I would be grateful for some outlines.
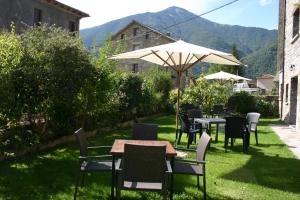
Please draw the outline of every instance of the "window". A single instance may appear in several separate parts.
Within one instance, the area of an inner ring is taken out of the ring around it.
[[[133,31],[133,36],[136,36],[138,33],[139,28],[134,28]]]
[[[286,104],[288,101],[288,94],[289,88],[289,84],[286,84],[285,95],[285,100]]]
[[[39,26],[42,21],[42,10],[35,8],[34,9],[34,14],[33,25]]]
[[[138,44],[133,44],[133,46],[132,50],[136,50],[140,49],[140,45]]]
[[[121,34],[120,38],[121,40],[125,39],[125,34]]]
[[[77,31],[76,28],[75,22],[73,21],[69,21],[69,30],[70,32],[74,32]]]
[[[148,33],[147,31],[145,37],[146,40],[149,39],[150,35],[149,31]]]
[[[137,73],[138,71],[138,64],[136,63],[135,62],[132,66],[132,72]]]
[[[294,13],[293,16],[293,38],[299,34],[299,8],[297,8]]]

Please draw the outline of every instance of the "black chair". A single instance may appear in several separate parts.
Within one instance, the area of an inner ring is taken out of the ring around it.
[[[246,119],[247,123],[247,127],[250,134],[251,131],[255,133],[256,144],[258,145],[257,127],[259,121],[260,115],[260,113],[253,112],[247,113]]]
[[[141,145],[125,144],[124,149],[124,154],[123,159],[118,161],[116,165],[117,175],[117,199],[120,199],[121,189],[126,190],[132,190],[155,191],[159,191],[163,193],[164,199],[167,199],[167,183],[168,175],[172,173],[172,171],[170,163],[166,161],[166,146],[149,146]]]
[[[185,113],[179,113],[180,124],[179,135],[178,141],[177,144],[180,144],[181,136],[182,138],[182,133],[187,133],[188,137],[187,149],[189,147],[193,140],[196,142],[196,133],[197,133],[201,134],[200,129],[196,129],[195,126],[195,124],[190,122],[190,121],[187,114]],[[177,132],[176,133],[177,135]],[[176,137],[177,139],[177,136]]]
[[[158,131],[159,129],[157,124],[138,123],[136,123],[134,124],[133,125],[133,139],[138,140],[157,140]]]
[[[200,131],[200,133],[199,138],[202,134],[204,129],[208,129],[206,128],[206,124],[198,123],[193,120],[196,118],[203,118],[203,114],[201,110],[199,109],[191,109],[187,111],[188,118],[189,118],[191,123],[195,123],[195,129],[199,129]]]
[[[230,117],[226,117],[225,132],[225,149],[227,149],[228,145],[228,141],[230,137],[231,141],[231,146],[233,146],[234,140],[237,138],[239,138],[243,140],[243,148],[244,152],[247,151],[249,144],[249,133],[246,126],[246,119],[242,117],[232,116]]]
[[[80,157],[79,155],[80,166],[79,171],[80,173],[77,178],[74,195],[74,200],[76,199],[77,192],[79,183],[81,176],[81,185],[83,185],[85,176],[85,173],[96,172],[111,172],[112,170],[112,156],[110,155],[103,155],[89,156],[88,154],[88,150],[91,149],[107,149],[111,150],[111,146],[98,146],[88,147],[87,144],[86,135],[83,129],[81,128],[74,132],[80,148]]]
[[[175,160],[174,167],[173,172],[174,170],[174,174],[180,174],[193,175],[197,176],[197,185],[198,191],[200,188],[199,177],[203,175],[203,185],[204,199],[206,199],[206,183],[205,162],[205,157],[209,144],[211,140],[210,136],[206,133],[203,133],[197,146],[196,153],[196,160],[191,160],[181,159]]]
[[[212,117],[217,116],[223,116],[225,113],[224,106],[220,104],[218,105],[214,105],[211,112],[212,116]]]

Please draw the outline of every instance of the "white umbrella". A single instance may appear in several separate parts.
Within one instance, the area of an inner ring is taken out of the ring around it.
[[[194,65],[200,62],[204,62],[217,64],[232,65],[244,65],[231,54],[222,52],[192,44],[179,40],[179,41],[162,45],[137,50],[116,55],[112,56],[111,59],[140,59],[154,63],[163,66],[167,66],[171,68],[176,71],[177,75],[177,84],[178,92],[177,96],[176,123],[176,128],[178,129],[179,100],[180,94],[180,80],[183,73]]]
[[[248,81],[252,80],[241,76],[236,75],[222,71],[219,72],[205,76],[204,78],[208,80],[237,80],[235,81],[242,80]]]

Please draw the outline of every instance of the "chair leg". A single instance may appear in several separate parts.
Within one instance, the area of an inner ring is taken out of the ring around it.
[[[204,198],[202,199],[206,200],[206,179],[205,172],[204,170],[203,179],[203,190]]]
[[[226,150],[228,146],[228,142],[229,138],[225,136],[225,143],[224,146]]]
[[[190,133],[188,133],[188,140],[187,147],[188,149],[190,145],[193,141],[194,136],[195,138],[194,134]]]
[[[200,185],[199,174],[197,177],[197,189],[200,190]]]
[[[80,176],[80,174],[78,174],[76,182],[74,196],[74,200],[76,200],[76,199],[78,188]]]
[[[177,144],[179,145],[180,143],[181,138],[182,134],[182,132],[183,131],[179,130],[179,136]]]
[[[256,144],[257,145],[258,145],[258,141],[257,128],[255,131]]]
[[[231,149],[233,146],[234,140],[235,139],[231,138]]]

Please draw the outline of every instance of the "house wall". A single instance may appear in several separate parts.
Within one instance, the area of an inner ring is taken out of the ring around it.
[[[297,84],[300,83],[299,77],[300,71],[300,40],[299,36],[294,38],[292,33],[293,29],[293,12],[295,8],[294,0],[284,1],[286,0],[281,0],[280,4],[286,3],[286,7],[285,11],[281,9],[280,11],[281,15],[285,12],[284,35],[285,35],[284,40],[284,51],[281,56],[284,58],[278,61],[283,61],[283,69],[279,70],[279,95],[282,91],[283,96],[280,100],[282,101],[282,107],[279,108],[283,110],[282,111],[281,119],[285,121],[286,123],[290,123],[293,117],[291,111],[294,109],[290,108],[296,106],[295,110],[297,114],[296,119],[296,129],[300,132],[300,92],[299,87],[292,87],[293,88],[297,88],[297,91],[293,91],[291,92],[292,79],[294,78],[298,79]],[[280,19],[282,24],[282,19]]]
[[[134,50],[133,46],[138,45],[140,49],[170,43],[175,41],[163,35],[153,31],[137,23],[133,23],[122,31],[118,33],[113,37],[113,41],[116,42],[121,40],[121,35],[124,34],[125,38],[125,46],[126,48],[124,52],[132,51]],[[130,59],[126,60],[119,60],[115,70],[133,72],[133,64],[138,64],[137,72],[146,72],[152,68],[156,67],[158,69],[171,72],[173,85],[175,86],[176,80],[177,75],[174,70],[173,70],[168,67],[162,67],[146,61],[142,61],[141,59]],[[184,73],[181,80],[182,86],[186,85],[189,80],[187,75],[188,74]],[[133,31],[136,27],[139,29],[135,37]],[[146,39],[146,33],[150,34],[148,39]],[[191,75],[191,68],[187,73]]]
[[[42,22],[51,25],[55,24],[56,25],[64,28],[69,30],[69,22],[71,21],[75,22],[76,29],[79,30],[79,22],[80,18],[77,16],[68,12],[53,6],[53,5],[42,3],[38,0],[0,0],[0,29],[9,29],[11,23],[14,22],[16,29],[18,33],[22,32],[27,26],[32,26],[34,21],[34,8],[38,8],[38,9],[42,10]]]
[[[267,91],[271,91],[274,87],[275,89],[274,78],[263,78],[261,79],[257,78],[257,82],[256,84],[258,88],[265,89]]]

